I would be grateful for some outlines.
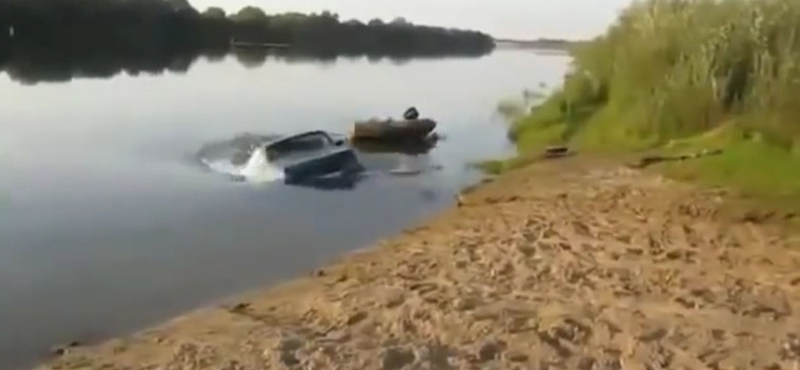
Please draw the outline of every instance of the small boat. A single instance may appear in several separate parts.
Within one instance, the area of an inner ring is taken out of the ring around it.
[[[297,183],[338,173],[349,173],[360,172],[362,168],[353,149],[345,145],[345,140],[334,140],[329,134],[323,131],[310,131],[281,138],[268,143],[265,148],[267,160],[278,167],[283,169],[286,183]]]
[[[400,142],[412,140],[421,140],[427,137],[437,126],[436,122],[430,119],[418,119],[402,120],[398,121],[393,119],[383,120],[372,119],[355,123],[353,131],[351,133],[351,140],[355,141],[360,140],[374,140]]]

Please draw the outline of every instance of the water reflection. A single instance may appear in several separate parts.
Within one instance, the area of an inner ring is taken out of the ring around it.
[[[437,141],[435,140],[416,140],[408,142],[378,142],[365,140],[361,140],[353,143],[353,146],[363,153],[395,153],[413,156],[425,154],[429,153],[436,145]]]
[[[147,53],[136,55],[117,54],[105,52],[83,53],[63,53],[48,49],[41,49],[28,49],[20,53],[12,51],[3,69],[12,80],[28,85],[43,82],[67,82],[75,78],[110,78],[124,72],[130,75],[134,76],[144,73],[152,75],[160,75],[166,72],[175,73],[186,73],[201,55],[179,51],[170,51]]]
[[[268,50],[264,49],[243,49],[235,51],[235,56],[237,60],[243,67],[248,68],[254,68],[262,66],[266,61],[269,54]]]
[[[393,52],[389,53],[339,53],[335,52],[261,48],[219,49],[201,51],[191,50],[156,49],[137,53],[116,53],[111,50],[98,51],[72,52],[44,47],[28,47],[24,48],[0,48],[0,71],[5,71],[13,81],[28,85],[45,82],[64,83],[76,78],[111,78],[123,73],[133,76],[141,74],[160,75],[165,73],[182,74],[188,72],[200,57],[212,62],[218,62],[233,56],[244,68],[257,68],[269,61],[290,63],[311,62],[320,64],[333,65],[340,59],[356,60],[365,58],[371,63],[378,63],[387,60],[396,65],[403,65],[414,59],[422,58],[439,59],[452,57],[467,58],[477,58],[486,54],[476,53],[422,55]]]

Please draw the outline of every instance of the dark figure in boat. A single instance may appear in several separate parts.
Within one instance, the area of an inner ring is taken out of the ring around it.
[[[419,113],[416,108],[412,106],[413,107],[408,108],[403,115],[404,119],[409,120],[417,120],[419,117]]]

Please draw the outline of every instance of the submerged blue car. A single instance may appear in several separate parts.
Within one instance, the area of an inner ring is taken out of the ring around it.
[[[286,183],[298,183],[338,173],[346,175],[356,173],[363,170],[353,149],[346,145],[344,140],[332,138],[326,131],[310,131],[284,137],[267,143],[265,149],[267,160],[274,165],[283,169]]]

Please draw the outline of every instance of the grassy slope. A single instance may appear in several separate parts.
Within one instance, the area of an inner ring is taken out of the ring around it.
[[[633,4],[604,35],[573,51],[574,64],[561,89],[553,93],[527,115],[515,117],[509,134],[517,143],[519,157],[508,161],[489,162],[486,169],[497,172],[514,167],[547,145],[567,143],[581,150],[617,153],[633,153],[644,151],[682,152],[718,148],[724,149],[724,155],[662,166],[668,174],[713,185],[729,185],[751,195],[773,199],[791,199],[800,210],[800,105],[795,102],[800,93],[800,2],[793,0],[652,0]]]

